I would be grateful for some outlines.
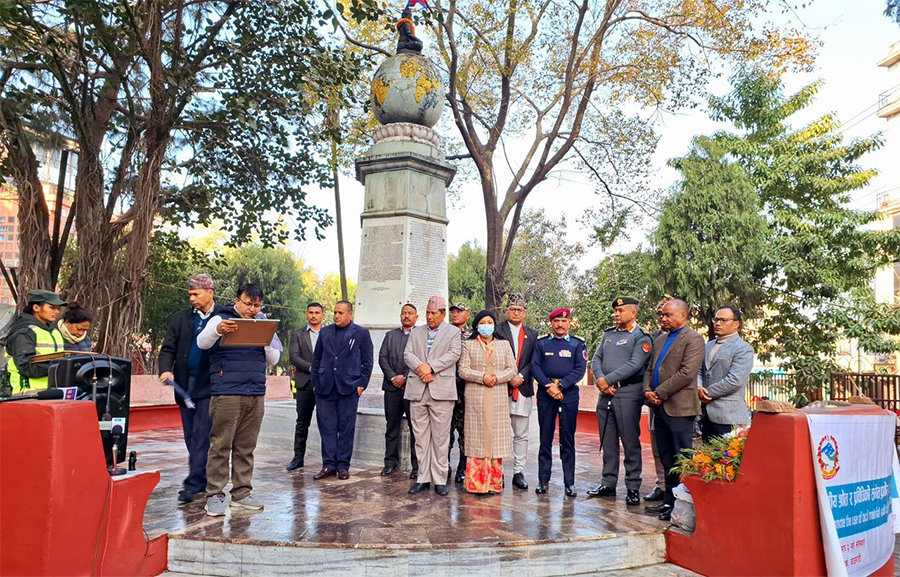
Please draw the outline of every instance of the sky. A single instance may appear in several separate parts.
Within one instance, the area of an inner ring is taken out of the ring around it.
[[[794,26],[806,28],[822,40],[816,70],[811,73],[787,75],[784,80],[788,94],[813,81],[822,80],[824,84],[812,106],[796,116],[795,126],[834,111],[842,124],[841,132],[848,138],[867,137],[881,131],[887,144],[864,159],[864,164],[881,172],[867,187],[854,193],[852,207],[873,210],[881,193],[900,197],[900,121],[888,130],[886,121],[876,116],[879,95],[891,89],[900,90],[900,70],[891,74],[876,63],[888,55],[891,44],[900,41],[900,26],[883,16],[884,0],[813,0],[808,7],[784,16],[793,19]],[[568,170],[561,178],[550,178],[531,194],[525,207],[543,212],[551,218],[567,217],[569,239],[588,241],[588,231],[576,220],[597,199],[586,177]],[[665,164],[668,159],[684,155],[694,135],[709,133],[723,127],[712,122],[702,109],[688,113],[660,115],[656,128],[660,140],[652,160],[656,186],[667,190],[679,174]],[[454,254],[464,242],[474,240],[484,247],[486,235],[482,195],[476,182],[470,182],[455,200],[448,199],[448,254]],[[354,282],[358,274],[360,245],[360,215],[362,211],[364,188],[352,176],[342,175],[340,180],[347,275]],[[322,241],[291,242],[289,249],[320,275],[338,272],[336,227],[329,227]],[[630,250],[643,243],[652,222],[631,232],[630,238],[612,246],[611,252]],[[329,189],[313,191],[308,198],[308,202],[334,210],[334,191]],[[578,265],[581,270],[591,268],[605,255],[601,248],[587,250]],[[709,91],[718,95],[729,92],[727,78],[712,81]]]

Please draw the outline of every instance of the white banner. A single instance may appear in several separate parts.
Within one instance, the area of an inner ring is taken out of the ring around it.
[[[823,413],[806,413],[810,431],[813,465],[817,486],[821,527],[828,576],[867,576],[883,566],[893,555],[894,533],[898,528],[897,508],[899,504],[896,477],[900,472],[894,441],[896,417],[890,413],[848,414],[839,408]]]

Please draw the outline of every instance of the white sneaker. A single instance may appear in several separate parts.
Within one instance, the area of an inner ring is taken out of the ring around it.
[[[213,495],[208,497],[204,508],[209,516],[224,516],[227,509],[225,503],[225,499],[224,495]]]
[[[244,508],[252,510],[262,510],[264,507],[263,503],[254,498],[252,495],[249,495],[244,498],[239,500],[232,499],[230,506],[233,507]]]

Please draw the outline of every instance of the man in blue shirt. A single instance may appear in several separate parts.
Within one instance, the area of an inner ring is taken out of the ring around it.
[[[581,338],[569,334],[571,311],[566,308],[559,308],[549,314],[553,334],[540,337],[535,344],[532,360],[532,375],[537,383],[536,391],[540,437],[538,464],[538,485],[534,491],[538,494],[547,493],[552,467],[552,446],[558,419],[560,432],[560,453],[563,469],[565,494],[570,497],[576,497],[574,481],[575,465],[574,439],[579,401],[579,392],[577,384],[585,375],[587,364],[587,352],[585,343]]]
[[[701,413],[697,388],[697,380],[704,353],[704,342],[702,336],[687,326],[688,306],[683,300],[675,299],[665,304],[659,318],[663,333],[654,341],[652,355],[644,376],[644,395],[654,414],[654,423],[660,459],[666,472],[666,489],[662,504],[645,507],[649,511],[658,514],[660,519],[669,521],[674,503],[673,489],[680,482],[679,475],[671,472],[676,457],[681,451],[692,447],[693,427],[694,418]]]

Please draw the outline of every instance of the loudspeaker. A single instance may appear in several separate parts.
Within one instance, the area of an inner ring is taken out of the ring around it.
[[[108,468],[125,461],[127,452],[127,442],[129,423],[131,360],[103,355],[78,355],[65,357],[53,362],[49,369],[49,388],[77,387],[78,393],[75,400],[89,400],[94,402],[97,411],[101,437]],[[112,430],[117,425],[121,426],[122,432],[117,439],[113,439]],[[116,455],[111,454],[114,441],[117,446]]]

